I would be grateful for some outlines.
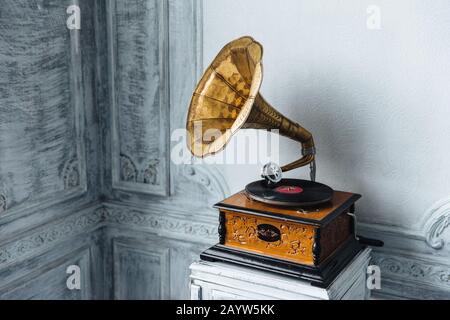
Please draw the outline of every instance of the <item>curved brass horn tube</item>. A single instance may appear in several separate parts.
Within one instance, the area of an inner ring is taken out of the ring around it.
[[[302,158],[296,161],[282,167],[282,171],[286,172],[309,165],[311,165],[311,179],[315,181],[315,159],[316,151],[313,136],[308,130],[284,116],[273,107],[259,94],[256,98],[252,111],[243,128],[250,129],[256,129],[279,130],[279,134],[302,144]]]
[[[312,134],[307,130],[284,116],[266,102],[259,92],[263,76],[263,68],[262,63],[263,49],[262,45],[250,37],[242,37],[231,42],[223,48],[205,72],[195,90],[190,104],[186,127],[189,134],[188,147],[193,155],[202,158],[222,151],[235,133],[241,129],[254,129],[279,130],[280,135],[290,138],[302,144],[302,158],[281,168],[284,173],[311,164],[311,179],[315,181],[315,156],[316,152]],[[209,129],[221,132],[219,136],[214,139],[208,139],[206,133]],[[197,127],[195,123],[202,124]]]

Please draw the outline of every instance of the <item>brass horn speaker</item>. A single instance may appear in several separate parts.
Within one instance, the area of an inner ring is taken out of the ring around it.
[[[222,151],[235,133],[241,129],[255,129],[278,130],[281,135],[302,143],[302,158],[280,169],[285,172],[308,165],[311,165],[311,179],[315,181],[315,147],[312,134],[298,124],[285,117],[268,103],[264,99],[259,92],[263,76],[263,68],[262,64],[263,46],[250,37],[242,37],[228,44],[223,48],[204,74],[193,94],[189,110],[187,122],[188,140],[188,148],[194,156],[202,158]]]

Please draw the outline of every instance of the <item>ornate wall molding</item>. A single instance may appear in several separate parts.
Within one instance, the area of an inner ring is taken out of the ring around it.
[[[437,203],[427,212],[424,225],[425,226],[424,231],[426,237],[426,241],[428,245],[434,249],[439,250],[443,249],[445,245],[444,233],[450,226],[450,197],[442,200]]]
[[[129,182],[137,182],[138,178],[138,170],[132,159],[128,156],[122,154],[120,157],[120,178],[122,181]]]
[[[379,266],[382,272],[382,290],[374,293],[377,295],[384,295],[402,298],[421,299],[436,299],[444,297],[450,298],[450,266],[432,260],[422,256],[404,256],[397,253],[393,253],[377,251],[373,253],[371,264]],[[410,290],[415,287],[418,290]]]
[[[398,238],[399,242],[403,242],[406,240],[418,240],[423,241],[430,247],[436,250],[444,249],[447,237],[445,235],[450,226],[450,198],[446,198],[435,203],[425,214],[422,221],[418,225],[421,227],[414,229],[410,229],[402,227],[368,223],[359,223],[362,231],[372,233],[382,236],[388,236]]]
[[[74,156],[74,158],[68,161],[65,166],[61,175],[63,180],[65,189],[72,189],[80,186],[81,180],[80,170],[78,158]]]
[[[151,159],[143,170],[143,175],[142,173],[143,179],[143,183],[149,185],[160,185],[160,173],[159,175],[160,167],[160,160],[158,159],[153,159],[152,161]]]
[[[178,238],[190,238],[194,242],[209,243],[213,240],[218,240],[217,224],[194,221],[181,217],[173,217],[166,215],[154,214],[130,208],[126,206],[112,206],[106,203],[103,207],[97,210],[97,215],[102,216],[102,221],[110,226],[123,226],[131,228],[136,228],[157,234],[163,232],[169,237]]]
[[[195,183],[201,187],[212,196],[216,197],[220,200],[230,195],[230,191],[227,183],[221,173],[217,171],[217,169],[204,166],[194,165],[181,165],[181,171],[184,177],[190,181]]]
[[[122,181],[130,183],[139,183],[143,184],[156,186],[160,185],[160,160],[156,159],[150,160],[147,163],[143,168],[139,169],[131,157],[123,154],[121,154],[120,159],[120,176]]]
[[[389,255],[377,252],[373,254],[372,264],[378,265],[381,269],[384,277],[395,278],[412,281],[415,283],[420,282],[431,285],[436,285],[449,288],[450,284],[450,266],[446,266],[436,262],[425,262],[412,257],[405,257],[397,254],[393,255]]]
[[[5,194],[1,193],[0,194],[0,214],[1,214],[7,211],[7,199]]]
[[[26,235],[0,247],[0,267],[13,263],[43,251],[51,246],[62,242],[76,235],[93,231],[100,226],[103,219],[102,210],[95,210],[92,208],[87,209],[81,214],[74,216],[73,215],[61,222],[51,225],[43,226],[37,231],[30,235]]]

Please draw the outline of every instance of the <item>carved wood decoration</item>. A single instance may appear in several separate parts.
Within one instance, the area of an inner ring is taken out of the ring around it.
[[[220,222],[219,233],[222,247],[215,247],[202,256],[221,258],[220,253],[214,253],[230,248],[240,250],[250,254],[255,254],[309,266],[323,267],[327,261],[338,255],[338,251],[344,251],[353,246],[355,250],[359,250],[352,226],[352,218],[347,214],[354,206],[361,196],[359,195],[335,191],[331,202],[316,208],[307,214],[306,210],[301,211],[296,208],[286,208],[264,204],[250,199],[244,192],[238,193],[219,203],[215,207],[220,210]],[[224,257],[223,261],[229,261]]]
[[[1,58],[0,71],[0,216],[10,215],[56,198],[60,201],[82,194],[86,191],[86,166],[83,137],[84,133],[84,114],[82,81],[80,40],[73,31],[69,31],[66,26],[66,10],[70,2],[57,0],[41,1],[18,0],[3,4],[0,25],[0,54]]]
[[[169,195],[168,135],[169,126],[168,71],[167,65],[168,49],[168,7],[167,0],[140,0],[136,1],[109,1],[110,56],[112,108],[112,170],[113,188],[155,195]]]
[[[226,212],[226,225],[227,235],[225,241],[225,245],[245,250],[251,250],[265,255],[288,260],[304,264],[314,265],[314,261],[312,251],[314,240],[315,228],[311,226],[301,226],[291,223],[280,222],[279,220],[248,216],[240,214],[238,215]],[[272,240],[267,241],[267,238],[272,238]],[[265,227],[263,226],[272,226],[272,228]]]

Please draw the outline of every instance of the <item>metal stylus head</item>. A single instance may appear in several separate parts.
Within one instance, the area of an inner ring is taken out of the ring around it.
[[[265,181],[268,187],[273,187],[277,185],[278,183],[282,181],[282,173],[283,173],[279,165],[275,163],[272,162],[267,164],[263,167],[261,175],[264,180],[265,178]]]

